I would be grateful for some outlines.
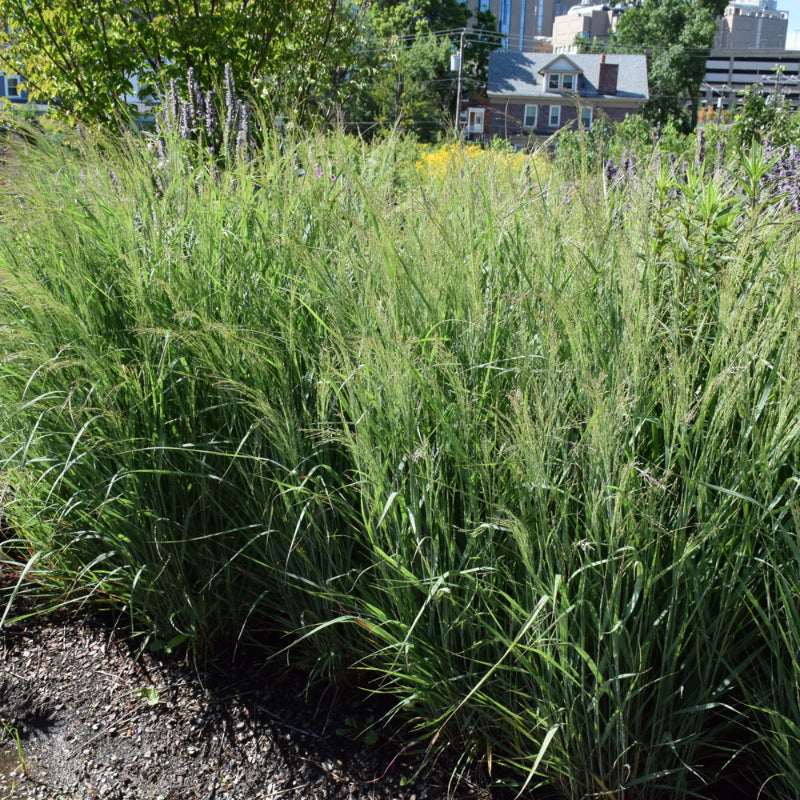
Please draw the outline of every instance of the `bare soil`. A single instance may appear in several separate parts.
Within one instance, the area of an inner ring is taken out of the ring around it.
[[[191,798],[226,800],[437,800],[448,797],[473,800],[506,797],[506,792],[471,773],[453,782],[453,765],[440,763],[422,769],[422,758],[409,732],[396,727],[373,725],[385,712],[378,698],[329,689],[309,689],[304,678],[266,669],[244,656],[234,664],[222,658],[201,668],[149,652],[138,654],[106,615],[56,613],[5,626],[0,632],[0,798],[62,800],[181,800]]]

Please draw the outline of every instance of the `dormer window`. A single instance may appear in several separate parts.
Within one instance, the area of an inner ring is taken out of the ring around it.
[[[557,55],[545,64],[538,70],[538,74],[542,76],[542,80],[547,92],[577,93],[578,89],[580,76],[583,72],[582,68],[567,55]]]
[[[547,85],[548,91],[573,91],[576,85],[576,76],[573,72],[566,73],[550,72],[547,77]]]

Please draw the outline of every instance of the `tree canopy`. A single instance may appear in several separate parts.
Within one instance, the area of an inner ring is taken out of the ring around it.
[[[457,77],[450,69],[450,56],[458,46],[461,31],[466,29],[470,16],[469,8],[457,0],[375,0],[369,6],[364,18],[365,42],[358,63],[350,77],[352,92],[344,107],[346,119],[363,133],[397,124],[403,129],[412,131],[422,139],[434,139],[454,110]],[[490,12],[479,12],[465,39],[464,93],[485,85],[489,51],[497,47],[496,20]]]
[[[724,10],[727,0],[638,0],[620,16],[616,35],[612,41],[611,48],[629,52],[633,50],[647,53],[650,97],[645,113],[654,121],[662,123],[672,120],[691,130],[696,126],[699,102],[700,86],[705,74],[705,62],[713,42],[717,18]]]
[[[346,0],[115,0],[0,0],[0,18],[6,18],[9,30],[0,34],[0,67],[22,75],[32,96],[91,119],[108,119],[118,111],[137,80],[146,93],[157,81],[185,75],[189,67],[200,84],[211,86],[221,82],[224,64],[230,64],[243,91],[268,94],[270,99],[289,110],[302,112],[308,105],[332,95],[339,88],[354,55],[358,27],[357,10]]]

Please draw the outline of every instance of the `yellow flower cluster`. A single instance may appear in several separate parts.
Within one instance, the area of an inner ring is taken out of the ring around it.
[[[476,144],[448,143],[436,149],[424,153],[416,163],[417,170],[435,179],[444,177],[454,169],[469,174],[475,169],[512,179],[529,177],[539,182],[545,181],[550,169],[550,162],[547,156],[538,153],[534,154],[497,149],[486,149]]]

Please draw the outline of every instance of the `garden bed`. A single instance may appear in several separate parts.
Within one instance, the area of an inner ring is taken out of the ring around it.
[[[422,761],[400,729],[371,724],[381,715],[380,703],[358,694],[310,689],[299,676],[256,667],[245,655],[234,664],[219,659],[197,668],[145,652],[138,657],[107,615],[62,613],[7,626],[0,635],[0,718],[5,728],[0,751],[0,796],[46,800],[61,798],[238,798],[290,798],[344,800],[432,800],[448,796],[449,772],[442,767],[416,774]],[[495,797],[488,788],[467,777],[450,788],[455,798]]]

